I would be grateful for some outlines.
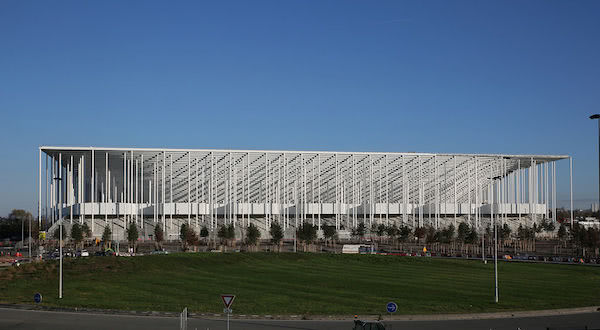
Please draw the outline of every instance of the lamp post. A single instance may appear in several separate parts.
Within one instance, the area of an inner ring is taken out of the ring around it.
[[[499,299],[498,274],[498,262],[497,258],[498,254],[497,223],[497,219],[499,212],[494,218],[494,211],[493,202],[494,204],[493,195],[493,184],[494,180],[498,180],[501,179],[501,176],[497,176],[492,179],[492,191],[491,198],[492,198],[490,206],[491,206],[490,212],[492,220],[492,224],[494,229],[494,272],[495,288],[495,292],[494,299],[495,303],[498,303]],[[497,193],[499,201],[499,189]],[[500,203],[499,206],[500,208]]]
[[[60,214],[59,219],[60,223],[59,228],[59,299],[62,299],[62,288],[63,280],[62,282],[63,274],[62,270],[63,262],[62,244],[63,234],[62,209],[62,200],[59,200],[60,207],[59,212]],[[63,179],[59,176],[54,178],[55,181],[61,181]],[[57,182],[57,185],[61,183]],[[59,196],[59,198],[61,197],[63,196]]]
[[[598,207],[599,206],[600,208],[600,120],[598,120],[598,139],[599,143],[598,147],[599,151],[598,155],[599,157],[599,165],[598,169],[599,173],[599,179],[598,177],[599,183],[599,187],[598,185],[599,193],[599,197],[598,195],[599,201]],[[593,114],[595,115],[591,115],[589,118],[593,120],[598,119],[600,119],[600,114]]]

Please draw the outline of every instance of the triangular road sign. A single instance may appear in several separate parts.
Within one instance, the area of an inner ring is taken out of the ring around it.
[[[221,297],[226,308],[230,308],[236,296],[231,294],[222,294]]]

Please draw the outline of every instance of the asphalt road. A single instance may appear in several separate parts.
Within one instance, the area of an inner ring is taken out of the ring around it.
[[[0,308],[0,329],[78,329],[163,329],[175,330],[179,329],[179,318],[168,317],[132,316],[82,313],[35,311]],[[395,321],[387,323],[389,329],[432,329],[449,330],[453,329],[472,330],[505,329],[538,330],[544,330],[548,327],[556,327],[562,330],[573,329],[582,329],[586,326],[590,329],[600,329],[600,312],[592,313],[565,315],[546,317],[535,317],[500,319],[476,320],[430,321]],[[327,329],[333,330],[352,329],[352,321],[299,321],[257,320],[232,320],[230,326],[231,330],[243,329],[247,330],[264,329],[291,329]],[[188,326],[190,330],[226,329],[226,321],[220,320],[188,319]]]

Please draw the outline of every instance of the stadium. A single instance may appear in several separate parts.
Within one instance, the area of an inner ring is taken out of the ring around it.
[[[307,222],[317,226],[334,225],[342,237],[361,223],[369,227],[381,223],[416,227],[429,226],[440,227],[465,222],[477,228],[485,228],[493,221],[514,226],[550,219],[556,222],[556,161],[569,160],[572,211],[572,159],[565,155],[451,154],[416,153],[235,150],[128,148],[74,147],[41,146],[39,150],[38,217],[51,231],[60,223],[86,222],[96,237],[101,236],[103,228],[110,223],[115,234],[122,233],[128,221],[135,221],[143,238],[150,237],[156,224],[163,226],[167,239],[178,239],[180,224],[187,223],[197,228],[204,226],[212,230],[223,224],[231,224],[239,229],[254,222],[267,238],[271,222],[279,223],[289,238],[300,223]]]

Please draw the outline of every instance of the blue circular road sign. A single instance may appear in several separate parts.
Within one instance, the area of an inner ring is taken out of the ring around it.
[[[41,303],[42,299],[42,295],[39,293],[35,293],[34,296],[34,301],[37,303]]]
[[[393,313],[397,311],[398,307],[396,303],[394,302],[388,302],[386,306],[388,314],[389,313]]]

